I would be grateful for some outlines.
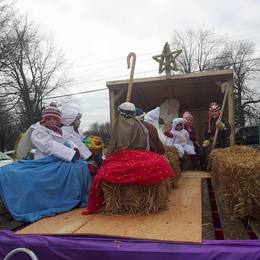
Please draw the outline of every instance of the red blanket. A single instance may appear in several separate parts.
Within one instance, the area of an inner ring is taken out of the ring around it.
[[[115,153],[103,161],[102,166],[95,177],[90,190],[88,201],[88,206],[86,210],[81,214],[85,215],[90,214],[101,208],[103,204],[104,200],[100,187],[100,182],[107,182],[119,184],[129,184],[148,185],[152,185],[157,184],[166,179],[175,176],[167,160],[162,156],[156,153],[148,151],[142,150],[123,150]]]

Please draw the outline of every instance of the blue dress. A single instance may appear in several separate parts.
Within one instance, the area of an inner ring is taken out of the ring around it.
[[[22,160],[12,164],[4,166],[0,168],[0,195],[7,209],[15,220],[25,222],[34,222],[46,216],[52,216],[58,213],[68,211],[77,206],[86,207],[91,181],[91,177],[89,173],[86,161],[81,160],[75,163],[64,161],[53,156],[49,156],[38,160]]]

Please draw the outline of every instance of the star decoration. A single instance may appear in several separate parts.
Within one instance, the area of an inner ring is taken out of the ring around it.
[[[159,71],[160,75],[164,70],[166,72],[166,76],[170,76],[172,70],[173,71],[177,71],[178,69],[176,63],[176,59],[180,54],[183,51],[181,50],[171,51],[169,45],[167,41],[165,44],[161,55],[157,55],[152,57],[155,61],[159,62]]]

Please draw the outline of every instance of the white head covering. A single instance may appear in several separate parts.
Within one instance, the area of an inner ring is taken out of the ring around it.
[[[175,118],[172,123],[172,131],[173,131],[177,130],[174,128],[179,124],[184,124],[184,122],[185,122],[183,118]]]
[[[144,122],[145,121],[152,124],[156,127],[159,128],[159,121],[160,111],[160,107],[156,107],[156,108],[152,110],[145,114],[144,118]]]
[[[128,112],[132,114],[135,114],[135,105],[132,103],[128,102],[124,102],[118,106],[118,110],[124,112]]]
[[[156,127],[159,138],[164,145],[166,144],[166,137],[161,130],[159,126],[160,108],[161,107],[156,107],[156,108],[150,111],[144,115],[144,121],[149,123]]]
[[[70,126],[77,118],[81,118],[81,114],[77,108],[75,104],[70,103],[70,104],[67,103],[62,106],[62,116],[61,123],[66,126]]]

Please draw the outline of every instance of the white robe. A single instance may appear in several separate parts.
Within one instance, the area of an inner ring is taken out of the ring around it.
[[[63,126],[62,128],[63,136],[66,142],[67,141],[71,141],[76,145],[80,152],[81,157],[84,159],[88,159],[92,154],[88,148],[85,145],[82,141],[81,135],[75,131],[73,126]]]
[[[34,156],[34,159],[39,159],[52,155],[66,161],[71,161],[76,152],[72,149],[77,146],[71,142],[70,145],[72,147],[68,147],[64,145],[65,143],[63,136],[56,132],[45,127],[39,123],[35,124],[31,126],[32,130],[31,136],[31,140],[33,144],[36,148],[37,149]]]
[[[180,157],[181,159],[184,155],[184,153],[187,153],[189,155],[196,155],[193,144],[190,139],[188,131],[187,131],[184,129],[183,129],[179,131],[177,130],[171,130],[171,131],[173,135],[172,141],[172,145],[176,147],[178,151]]]
[[[165,136],[160,128],[159,121],[160,113],[160,109],[161,108],[157,107],[156,108],[152,110],[145,114],[144,119],[144,121],[149,123],[153,125],[157,130],[158,135],[161,142],[165,145],[167,144],[167,140]]]
[[[182,158],[186,152],[189,155],[194,155],[196,154],[195,151],[192,141],[191,142],[190,137],[188,131],[184,129],[180,130],[177,130],[175,129],[178,124],[184,124],[184,119],[182,118],[177,118],[173,120],[171,132],[173,134],[173,138],[168,139],[168,145],[173,146],[174,146],[177,148],[179,155],[180,158]]]

